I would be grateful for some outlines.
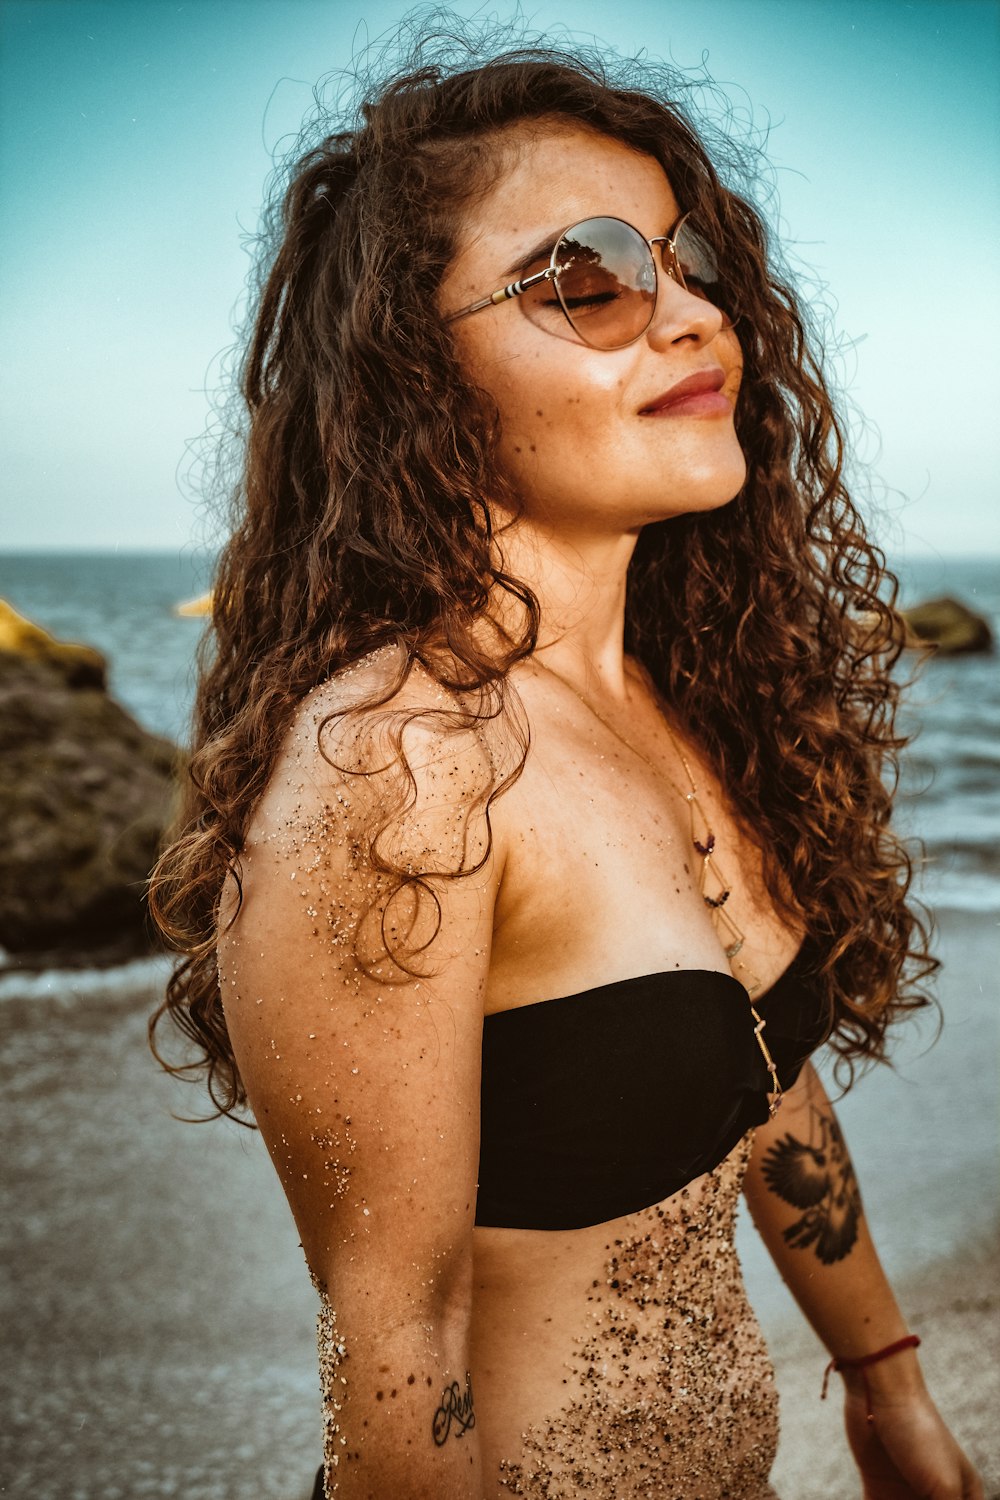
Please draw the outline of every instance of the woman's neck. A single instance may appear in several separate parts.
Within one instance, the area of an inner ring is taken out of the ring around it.
[[[610,701],[625,702],[626,675],[624,637],[627,570],[638,537],[634,534],[556,534],[532,521],[520,520],[504,528],[498,537],[506,573],[530,587],[540,604],[541,620],[536,654],[540,662],[572,683],[579,691]],[[503,625],[511,624],[518,607],[505,590],[497,589],[492,606]]]

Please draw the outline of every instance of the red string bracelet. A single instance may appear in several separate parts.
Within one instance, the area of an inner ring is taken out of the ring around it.
[[[919,1336],[910,1334],[870,1354],[856,1357],[832,1357],[825,1370],[821,1398],[826,1400],[830,1375],[833,1371],[854,1370],[861,1371],[866,1400],[868,1423],[874,1423],[870,1389],[865,1369],[908,1348],[918,1348],[921,1342]]]

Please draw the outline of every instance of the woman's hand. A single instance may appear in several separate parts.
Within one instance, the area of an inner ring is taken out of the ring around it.
[[[984,1500],[983,1486],[975,1470],[950,1433],[926,1390],[895,1393],[871,1391],[871,1409],[875,1421],[868,1421],[869,1402],[860,1379],[849,1382],[845,1399],[845,1419],[848,1439],[863,1480],[863,1500]]]

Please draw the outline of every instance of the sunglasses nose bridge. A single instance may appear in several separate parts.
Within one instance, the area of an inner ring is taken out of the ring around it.
[[[648,241],[651,258],[655,259],[653,255],[653,247],[659,245],[662,269],[666,275],[683,287],[685,285],[677,257],[674,243],[670,236],[655,236]]]

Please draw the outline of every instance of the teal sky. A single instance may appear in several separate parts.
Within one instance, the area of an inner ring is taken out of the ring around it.
[[[313,83],[394,25],[410,5],[338,0],[0,0],[0,411],[1,547],[174,547],[202,537],[205,522],[184,481],[190,445],[203,431],[247,271],[240,235],[254,228],[270,161],[311,105]],[[534,5],[525,0],[520,15],[538,31],[569,28],[630,53],[642,48],[689,68],[704,60],[741,119],[767,129],[779,196],[771,209],[797,261],[828,285],[843,350],[834,370],[868,425],[864,448],[888,490],[878,502],[874,529],[895,555],[1000,553],[996,375],[1000,314],[1000,3],[996,0],[588,0]],[[457,2],[458,15],[512,15],[511,5]]]

